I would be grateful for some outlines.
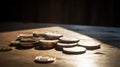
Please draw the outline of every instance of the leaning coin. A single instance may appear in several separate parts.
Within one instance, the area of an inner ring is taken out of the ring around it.
[[[57,59],[55,57],[47,55],[43,55],[45,56],[39,56],[35,57],[35,62],[46,63],[53,62]]]
[[[79,43],[78,41],[78,45],[85,47],[87,49],[91,49],[89,50],[95,49],[99,49],[101,44],[100,43],[100,42],[94,40],[90,40],[85,39],[81,40]]]
[[[78,54],[85,53],[86,52],[86,48],[78,46],[74,46],[76,47],[64,48],[63,49],[63,53],[72,54]]]

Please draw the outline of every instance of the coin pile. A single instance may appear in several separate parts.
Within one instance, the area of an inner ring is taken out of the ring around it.
[[[63,36],[63,34],[56,32],[34,32],[31,34],[19,34],[16,41],[11,41],[11,44],[15,46],[15,45],[20,47],[23,48],[28,48],[35,47],[35,49],[47,49],[56,48],[54,49],[64,52],[62,53],[73,54],[78,54],[85,53],[87,49],[88,50],[101,48],[100,47],[100,43],[93,40],[81,39],[73,37]]]
[[[48,49],[55,48],[57,50],[62,52],[66,54],[80,54],[84,53],[88,50],[95,49],[99,49],[101,45],[100,43],[90,39],[81,39],[73,37],[63,36],[64,35],[57,32],[34,32],[31,34],[19,34],[17,38],[17,40],[13,41],[11,41],[11,45],[13,46],[17,46],[21,48],[30,48],[35,47],[35,49]],[[46,63],[53,62],[57,59],[55,57],[46,55],[39,55],[41,56],[36,56],[34,61],[37,62],[42,63]],[[1,51],[6,50],[12,50],[9,48],[0,48]]]

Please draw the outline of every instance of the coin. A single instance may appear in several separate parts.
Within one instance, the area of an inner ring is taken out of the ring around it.
[[[0,51],[11,51],[12,49],[12,47],[6,46],[0,46]]]
[[[11,44],[16,45],[20,44],[20,41],[11,41]]]
[[[69,43],[74,43],[79,41],[80,39],[72,37],[61,37],[59,38],[60,42]]]
[[[100,44],[101,46],[100,42],[94,40],[85,39],[81,40],[79,43],[78,41],[78,45],[85,47],[87,49],[96,49],[100,48]]]
[[[49,32],[45,33],[45,38],[48,39],[58,39],[63,36],[62,34],[54,32]]]
[[[38,41],[40,42],[39,46],[44,49],[49,48],[53,48],[54,46],[59,40],[42,40]]]
[[[63,49],[63,53],[72,54],[78,54],[85,53],[86,52],[86,48],[78,46],[74,46],[76,47],[64,48]]]
[[[27,48],[34,47],[34,42],[20,42],[20,47]]]
[[[33,32],[33,36],[38,37],[44,37],[45,36],[45,32]]]
[[[35,42],[36,40],[32,38],[21,38],[20,41],[23,42]]]
[[[53,62],[57,59],[55,57],[47,55],[43,55],[45,56],[39,56],[35,57],[35,62],[45,63],[52,62]]]
[[[63,50],[64,47],[72,47],[77,45],[77,43],[59,43],[61,42],[57,43],[58,44],[54,47],[58,50]]]
[[[24,38],[28,38],[33,37],[33,34],[19,34],[17,38],[18,39]]]

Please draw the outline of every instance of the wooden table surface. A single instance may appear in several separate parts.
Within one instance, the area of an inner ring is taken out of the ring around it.
[[[74,25],[56,24],[32,23],[14,23],[10,22],[12,23],[1,23],[0,26],[0,46],[7,46],[11,43],[9,42],[12,41],[16,39],[18,34],[23,33],[31,33],[34,31],[56,31],[63,34],[65,36],[72,36],[77,37],[81,39],[94,39],[97,41],[101,42],[101,48],[96,50],[87,50],[86,53],[82,54],[74,55],[65,54],[60,51],[54,50],[56,49],[42,50],[37,50],[33,48],[29,49],[16,49],[15,47],[11,47],[14,49],[12,51],[0,52],[0,67],[120,67],[120,28],[108,27],[89,26],[78,25]],[[50,55],[56,57],[56,61],[52,63],[45,63],[47,64],[40,63],[36,63],[34,62],[34,58],[40,55]]]

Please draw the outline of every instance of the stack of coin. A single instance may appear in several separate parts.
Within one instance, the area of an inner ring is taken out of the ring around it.
[[[10,46],[18,46],[20,43],[20,41],[18,40],[16,41],[11,41]]]
[[[53,46],[57,44],[56,43],[60,40],[39,40],[39,46],[38,44],[37,49],[50,49],[55,47]]]
[[[27,48],[34,47],[34,43],[35,44],[38,42],[32,37],[28,37],[30,38],[21,38],[20,41],[20,47]]]
[[[37,48],[42,49],[47,49],[54,48],[54,47],[57,43],[59,40],[58,40],[61,36],[62,38],[62,34],[54,32],[46,32],[45,35],[45,39],[43,39],[39,40],[39,46],[38,44]]]
[[[19,34],[17,40],[15,41],[11,41],[11,45],[13,45],[17,47],[24,48],[29,48],[33,47],[36,42],[37,44],[37,40],[33,37],[33,34]]]
[[[64,49],[62,48],[67,48],[76,46],[78,41],[80,40],[78,38],[70,37],[62,37],[58,39],[60,40],[59,41],[55,47],[56,50],[58,50],[62,51]]]

